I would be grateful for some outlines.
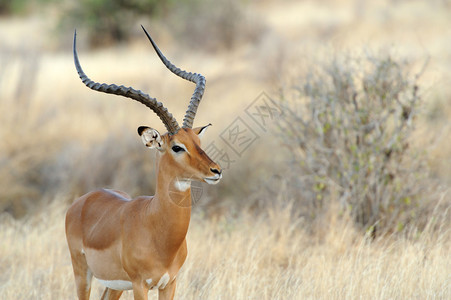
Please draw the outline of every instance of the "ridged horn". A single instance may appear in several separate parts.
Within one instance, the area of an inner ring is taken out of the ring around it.
[[[173,73],[178,76],[184,79],[192,82],[196,84],[196,87],[192,96],[187,110],[184,118],[182,128],[192,128],[194,120],[199,104],[204,92],[205,88],[206,81],[204,76],[200,74],[196,73],[187,72],[177,67],[170,62],[162,53],[156,44],[143,26],[141,26],[163,64]]]
[[[96,91],[123,96],[138,101],[154,111],[161,120],[170,134],[175,134],[180,128],[176,120],[168,110],[164,107],[162,103],[157,101],[157,99],[151,97],[140,90],[136,90],[132,87],[118,86],[114,84],[108,84],[95,82],[88,78],[81,67],[76,50],[76,30],[74,34],[73,51],[75,66],[80,78],[85,85],[91,89]]]

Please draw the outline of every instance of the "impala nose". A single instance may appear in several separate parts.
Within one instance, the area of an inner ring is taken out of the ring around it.
[[[210,168],[210,170],[213,174],[214,173],[218,175],[221,175],[222,171],[219,170],[214,168]]]

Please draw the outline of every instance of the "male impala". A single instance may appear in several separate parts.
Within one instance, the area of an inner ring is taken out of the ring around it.
[[[209,125],[192,129],[194,118],[205,88],[205,78],[199,74],[182,71],[165,58],[143,26],[144,31],[161,60],[170,71],[182,78],[197,83],[181,129],[175,119],[161,103],[138,90],[128,87],[95,83],[89,79],[81,68],[76,51],[76,32],[74,36],[73,52],[75,64],[78,74],[85,85],[94,90],[124,96],[143,103],[157,114],[169,132],[161,136],[157,130],[142,126],[137,130],[147,148],[157,148],[157,180],[155,196],[141,196],[131,200],[127,194],[119,191],[102,189],[88,193],[75,201],[66,214],[66,235],[72,262],[77,291],[79,299],[89,299],[92,276],[96,277],[106,288],[101,299],[119,299],[123,291],[133,289],[134,299],[147,299],[148,289],[158,289],[159,299],[173,299],[175,291],[177,274],[184,262],[187,254],[186,236],[190,219],[190,203],[191,199],[190,184],[191,180],[203,181],[209,184],[217,184],[223,175],[220,166],[211,160],[201,148],[199,138]]]

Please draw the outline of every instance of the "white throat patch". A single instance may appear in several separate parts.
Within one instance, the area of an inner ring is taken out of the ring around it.
[[[187,190],[191,187],[191,181],[189,180],[176,180],[175,183],[175,188],[178,190],[183,192]]]

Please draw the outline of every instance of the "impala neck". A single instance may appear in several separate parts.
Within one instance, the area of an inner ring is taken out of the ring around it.
[[[191,211],[191,191],[190,187],[183,191],[177,188],[176,182],[179,180],[172,170],[177,169],[171,166],[164,155],[157,154],[157,172],[156,192],[154,200],[154,208],[162,218],[160,225],[165,229],[159,232],[163,233],[167,244],[171,244],[173,247],[178,248],[184,240],[189,226]]]

